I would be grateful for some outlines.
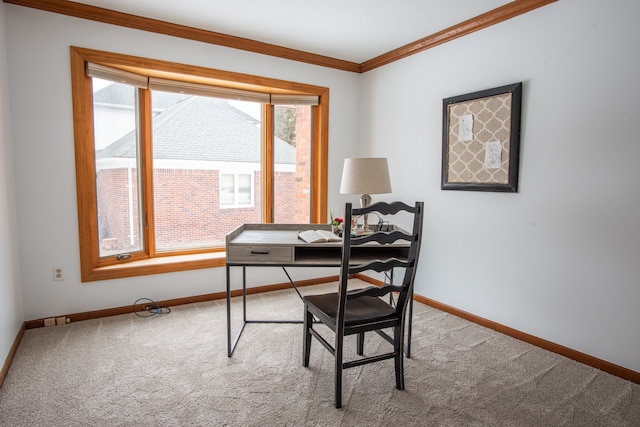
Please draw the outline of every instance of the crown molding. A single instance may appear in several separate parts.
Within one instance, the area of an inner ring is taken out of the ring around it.
[[[297,61],[350,72],[363,73],[399,60],[479,30],[515,17],[558,0],[515,0],[495,9],[371,59],[360,64],[335,58],[225,34],[148,18],[66,0],[3,0],[5,3],[22,6],[84,19],[181,38]]]
[[[359,64],[361,68],[360,72],[363,73],[445,43],[528,12],[554,2],[558,0],[516,0],[512,2],[428,36],[424,38],[401,47]]]
[[[4,0],[5,3],[17,5],[89,20],[186,39],[252,52],[317,65],[352,72],[360,72],[360,65],[356,63],[257,41],[168,22],[120,12],[112,10],[65,0]]]

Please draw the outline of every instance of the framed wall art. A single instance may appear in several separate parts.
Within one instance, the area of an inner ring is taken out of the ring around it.
[[[443,127],[442,176],[441,189],[446,190],[458,190],[508,192],[518,192],[520,129],[522,89],[522,82],[444,99],[443,104]]]

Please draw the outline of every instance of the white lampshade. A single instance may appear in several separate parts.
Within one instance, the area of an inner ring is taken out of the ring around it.
[[[392,192],[391,187],[387,159],[385,158],[346,158],[344,162],[340,191],[341,194],[381,194]]]

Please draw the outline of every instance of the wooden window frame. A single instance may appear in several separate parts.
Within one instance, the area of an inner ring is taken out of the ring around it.
[[[184,81],[267,93],[309,95],[318,95],[318,105],[312,109],[312,127],[311,209],[310,216],[312,223],[324,223],[327,219],[328,135],[328,115],[329,89],[324,87],[159,60],[94,50],[72,46],[70,49],[75,146],[77,201],[81,271],[82,282],[110,279],[223,266],[227,263],[224,249],[217,248],[204,251],[189,251],[177,253],[154,253],[153,233],[145,232],[145,253],[120,262],[114,258],[106,260],[99,257],[95,175],[95,155],[93,131],[93,106],[91,78],[86,75],[86,64],[90,62],[153,77],[179,79]],[[149,114],[145,114],[150,108],[148,95],[141,98],[140,108],[143,115],[141,127],[142,148],[143,192],[152,190],[152,163],[150,153],[150,133],[151,119]],[[263,222],[273,222],[273,177],[272,156],[267,150],[263,150],[263,192],[264,197]],[[153,202],[151,197],[145,197],[144,207],[148,221],[153,221]],[[263,142],[272,137],[270,120],[263,120]],[[264,119],[272,112],[272,106],[268,104],[263,106]]]

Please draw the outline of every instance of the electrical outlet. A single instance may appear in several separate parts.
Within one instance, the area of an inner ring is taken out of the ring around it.
[[[56,319],[54,318],[48,318],[44,319],[44,325],[45,327],[54,326],[56,325]]]
[[[64,275],[63,268],[60,266],[56,267],[53,267],[53,280],[56,281],[63,281],[64,279]]]
[[[60,317],[57,317],[56,320],[56,325],[63,325],[67,323],[68,323],[68,319],[64,316]]]

